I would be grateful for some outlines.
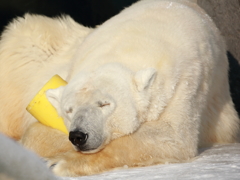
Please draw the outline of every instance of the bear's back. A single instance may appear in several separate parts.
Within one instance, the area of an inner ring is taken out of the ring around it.
[[[122,63],[134,71],[147,67],[154,67],[164,72],[164,69],[179,67],[180,64],[186,66],[194,59],[201,61],[200,63],[207,64],[203,62],[204,58],[200,60],[199,56],[211,55],[210,51],[215,52],[224,51],[225,47],[218,30],[212,22],[208,15],[195,4],[182,1],[186,3],[163,1],[154,1],[140,1],[131,7],[126,9],[118,15],[110,19],[88,36],[83,44],[79,49],[74,59],[72,76],[82,70],[93,70],[106,63],[114,62],[118,62]],[[221,54],[214,54],[215,59],[222,59]],[[208,44],[215,44],[209,48]],[[204,59],[209,62],[209,57]],[[210,56],[210,60],[214,59]]]

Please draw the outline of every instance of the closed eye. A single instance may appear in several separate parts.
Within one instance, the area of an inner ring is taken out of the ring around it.
[[[72,113],[73,109],[70,107],[66,112],[67,114]]]
[[[110,103],[108,102],[100,102],[99,100],[98,105],[98,106],[102,108],[102,107],[110,105]]]

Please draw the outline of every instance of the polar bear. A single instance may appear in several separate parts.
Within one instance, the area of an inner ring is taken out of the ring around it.
[[[26,147],[46,158],[54,173],[61,176],[73,176],[94,174],[126,165],[130,167],[153,165],[159,163],[186,162],[197,155],[198,147],[208,146],[217,143],[236,143],[239,130],[239,120],[230,96],[227,73],[228,65],[224,42],[217,28],[207,14],[193,2],[185,0],[144,0],[136,3],[93,30],[77,24],[69,17],[54,19],[38,16],[27,15],[23,18],[19,18],[9,25],[3,34],[0,46],[0,96],[1,100],[0,109],[0,131],[9,136],[18,140]],[[50,77],[57,73],[69,82],[67,86],[46,91],[49,100],[63,118],[66,126],[69,131],[69,137],[58,131],[40,124],[24,110],[27,105],[37,92]]]

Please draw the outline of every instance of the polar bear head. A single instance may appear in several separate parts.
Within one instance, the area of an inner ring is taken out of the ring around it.
[[[98,68],[96,71],[90,73],[88,72],[81,72],[72,79],[67,86],[49,90],[46,93],[49,100],[63,118],[66,125],[70,133],[69,138],[76,150],[77,150],[87,153],[97,152],[112,140],[122,136],[130,134],[136,131],[144,121],[144,117],[139,115],[146,113],[149,103],[151,87],[154,81],[156,74],[156,70],[152,68],[144,69],[134,73],[120,64],[114,63],[112,64],[107,64]]]

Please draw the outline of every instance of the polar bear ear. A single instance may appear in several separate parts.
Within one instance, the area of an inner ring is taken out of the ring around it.
[[[46,96],[49,101],[55,108],[59,113],[60,107],[60,100],[62,96],[62,91],[63,93],[64,88],[62,85],[61,87],[54,89],[50,89],[46,91]]]
[[[136,73],[134,77],[134,80],[136,84],[138,91],[140,92],[150,87],[155,78],[155,77],[157,73],[157,71],[153,68],[148,68],[141,70]]]

